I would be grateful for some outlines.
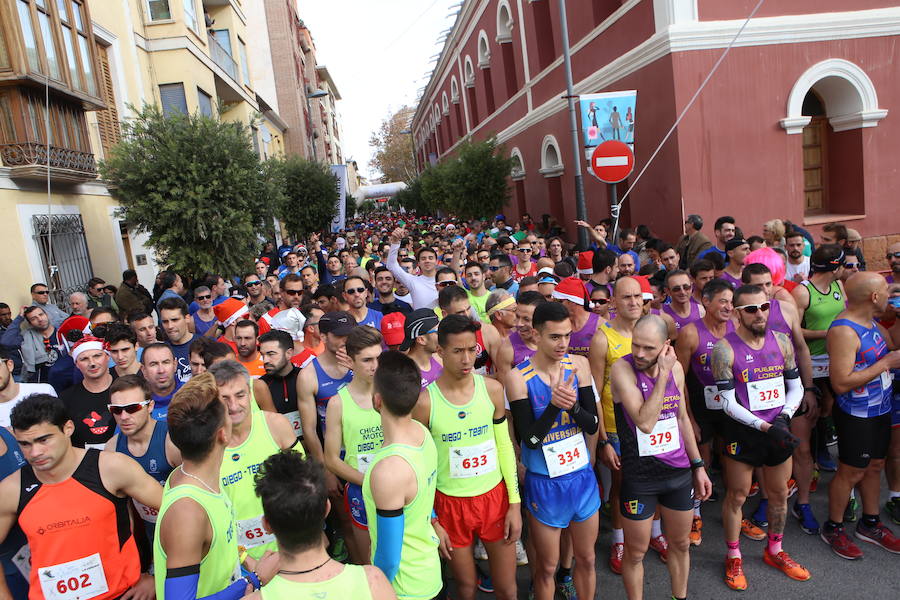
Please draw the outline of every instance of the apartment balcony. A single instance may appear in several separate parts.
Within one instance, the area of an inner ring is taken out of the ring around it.
[[[210,50],[210,55],[215,64],[228,74],[234,82],[238,82],[238,65],[234,59],[223,46],[222,47],[211,34],[208,38]]]
[[[49,163],[51,180],[78,183],[97,178],[96,162],[92,153],[58,147],[50,145],[48,158],[48,148],[45,144],[37,142],[20,142],[0,145],[0,159],[5,167],[10,168],[10,177],[25,179],[46,179],[47,169]]]

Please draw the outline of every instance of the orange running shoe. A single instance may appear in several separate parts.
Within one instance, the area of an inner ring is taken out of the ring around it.
[[[759,492],[759,486],[758,482],[754,481],[753,481],[747,495],[748,498],[756,496]]]
[[[766,533],[760,528],[752,523],[749,519],[746,518],[741,521],[741,533],[748,538],[755,541],[760,541],[766,539]]]
[[[804,581],[809,580],[811,576],[808,570],[797,563],[783,550],[774,556],[769,553],[768,548],[765,548],[763,558],[765,563],[780,570],[792,579],[799,581]]]
[[[788,499],[796,493],[798,488],[796,480],[792,477],[787,481]]]
[[[725,569],[725,583],[730,588],[737,591],[743,591],[747,589],[747,581],[742,568],[742,560],[739,556],[732,558],[726,558]]]
[[[693,518],[691,530],[689,535],[690,545],[693,546],[699,546],[702,541],[702,531],[703,523],[702,518],[698,516],[694,516]]]

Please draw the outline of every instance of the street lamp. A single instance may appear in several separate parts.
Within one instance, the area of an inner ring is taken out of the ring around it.
[[[328,95],[328,91],[319,89],[318,89],[313,92],[305,95],[307,108],[307,113],[309,116],[310,127],[313,127],[313,119],[310,100],[324,97]],[[312,139],[312,152],[313,160],[317,162],[316,149],[315,137],[313,134]]]

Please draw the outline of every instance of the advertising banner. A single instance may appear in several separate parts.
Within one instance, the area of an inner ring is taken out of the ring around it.
[[[589,161],[595,147],[606,141],[612,140],[624,142],[633,150],[635,141],[636,101],[637,90],[580,95],[579,100],[579,109],[581,117],[582,136],[585,159]]]

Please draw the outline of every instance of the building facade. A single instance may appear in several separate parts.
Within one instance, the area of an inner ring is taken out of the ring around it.
[[[669,240],[680,234],[684,215],[697,212],[709,220],[730,213],[747,232],[759,232],[766,219],[785,218],[816,231],[824,222],[843,221],[881,248],[882,236],[900,231],[900,214],[893,210],[899,177],[891,164],[900,149],[900,122],[892,113],[900,101],[900,82],[893,75],[900,11],[897,1],[886,0],[767,2],[746,26],[722,64],[625,202],[621,216],[626,225],[644,224]],[[557,0],[466,0],[462,6],[412,121],[419,166],[450,156],[467,135],[479,140],[495,135],[515,159],[510,214],[554,215],[574,240],[575,199],[573,162]],[[635,117],[635,174],[617,187],[621,198],[757,4],[747,0],[567,0],[567,15],[575,95],[637,89]],[[609,187],[591,176],[584,161],[584,187],[589,219],[596,221],[609,216]]]

